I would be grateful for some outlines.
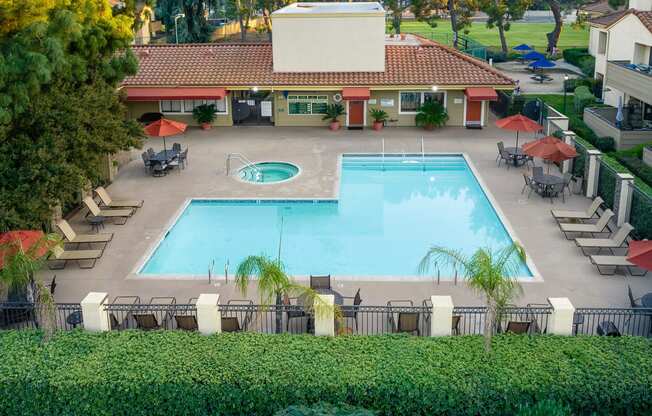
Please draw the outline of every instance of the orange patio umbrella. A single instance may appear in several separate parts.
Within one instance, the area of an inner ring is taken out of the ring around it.
[[[509,130],[516,131],[516,148],[518,148],[519,132],[537,132],[542,130],[544,128],[540,124],[521,114],[517,114],[496,121],[495,124],[498,128]]]
[[[0,233],[0,270],[4,265],[6,261],[20,250],[30,255],[33,259],[37,259],[46,255],[55,242],[49,242],[45,240],[45,236],[42,231],[34,230],[18,230]]]
[[[652,240],[644,240],[642,241],[630,241],[629,246],[627,260],[636,265],[647,270],[652,270]]]
[[[567,144],[554,136],[545,136],[547,137],[527,143],[523,145],[523,152],[529,156],[542,158],[542,159],[558,163],[568,159],[576,157],[577,153],[574,147]],[[550,166],[548,166],[549,171]]]
[[[187,127],[187,124],[180,122],[170,120],[168,119],[162,118],[150,124],[145,127],[144,130],[147,135],[154,137],[162,137],[164,141],[164,151],[166,151],[166,144],[165,139],[166,137],[184,133]]]

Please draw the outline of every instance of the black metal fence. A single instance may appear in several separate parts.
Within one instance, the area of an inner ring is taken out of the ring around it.
[[[425,306],[419,306],[405,305],[393,306],[357,306],[341,307],[342,311],[340,334],[365,335],[375,335],[397,333],[405,333],[423,336],[429,336],[430,334],[432,308]]]
[[[592,335],[615,336],[628,335],[633,336],[652,337],[652,308],[577,308],[575,312],[574,323],[574,333],[582,335]]]
[[[187,304],[165,303],[158,304],[122,303],[113,303],[105,306],[105,310],[108,316],[110,330],[139,329],[145,330],[166,329],[174,329],[197,330],[198,326],[196,314],[196,308],[194,304]]]
[[[498,312],[494,332],[497,333],[508,332],[528,334],[532,335],[546,333],[548,326],[548,321],[549,317],[552,312],[552,307],[545,305],[533,305],[525,307],[517,307],[513,306],[507,307]],[[463,306],[453,308],[452,331],[452,335],[477,335],[483,333],[486,321],[487,313],[487,307],[467,307]]]
[[[83,329],[83,323],[80,303],[61,303],[52,305],[51,309],[43,305],[25,302],[12,302],[10,303],[0,303],[0,329],[35,329],[43,327],[48,320],[56,330],[68,330],[79,327]]]

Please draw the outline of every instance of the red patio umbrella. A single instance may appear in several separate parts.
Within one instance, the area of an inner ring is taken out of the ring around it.
[[[29,254],[32,258],[37,259],[46,255],[55,242],[50,243],[46,241],[43,231],[33,230],[18,230],[16,231],[11,231],[0,234],[0,270],[4,265],[6,260],[20,250]]]
[[[576,157],[577,153],[574,147],[567,144],[554,136],[546,136],[544,138],[527,143],[523,145],[523,152],[527,155],[558,163],[568,159]]]
[[[165,139],[167,136],[171,136],[184,133],[187,127],[187,124],[180,122],[170,120],[163,118],[150,124],[145,127],[144,130],[147,135],[154,137],[162,137],[164,141],[164,149],[166,152],[166,144]]]
[[[652,240],[645,240],[641,241],[630,241],[629,246],[627,260],[636,265],[647,270],[652,270]]]
[[[519,132],[537,132],[542,130],[544,127],[529,118],[521,114],[517,114],[496,121],[495,124],[498,128],[509,130],[516,131],[516,149],[518,146]]]

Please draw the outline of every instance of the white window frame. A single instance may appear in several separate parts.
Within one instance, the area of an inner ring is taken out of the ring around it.
[[[223,100],[225,103],[225,110],[222,112],[218,110],[216,114],[219,116],[229,115],[229,107],[227,98],[226,96],[220,100],[216,99],[204,99],[182,100],[158,100],[159,107],[159,111],[163,114],[182,115],[187,115],[192,114],[192,110],[186,112],[185,105],[185,101],[202,101],[206,104],[206,101],[219,101]],[[163,111],[162,106],[162,101],[177,101],[181,102],[181,112],[175,112]]]
[[[423,105],[424,101],[424,94],[429,93],[438,93],[443,94],[444,98],[443,99],[443,105],[446,110],[447,108],[447,90],[435,91],[418,91],[407,90],[403,91],[398,91],[398,114],[403,115],[412,115],[417,114],[417,111],[401,111],[401,93],[413,93],[420,94],[420,101],[419,106]]]
[[[323,117],[326,113],[312,113],[312,103],[324,103],[329,104],[329,100],[328,95],[320,94],[292,94],[287,96],[287,112],[288,116],[294,117],[299,116],[319,116]],[[310,104],[310,108],[311,112],[307,114],[294,114],[290,113],[290,102],[305,102]],[[293,97],[298,97],[300,96],[309,96],[322,97],[324,98],[311,99],[305,98],[307,99],[290,98]]]

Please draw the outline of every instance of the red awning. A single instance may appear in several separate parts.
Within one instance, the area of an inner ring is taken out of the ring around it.
[[[124,87],[127,94],[127,101],[147,101],[170,100],[201,99],[221,99],[226,96],[226,92],[225,88],[213,87],[131,87]]]
[[[370,97],[370,88],[360,88],[346,87],[342,89],[342,96],[344,100],[368,100]]]
[[[466,88],[465,94],[470,101],[497,101],[498,97],[495,89],[486,87],[474,87],[470,88]]]

